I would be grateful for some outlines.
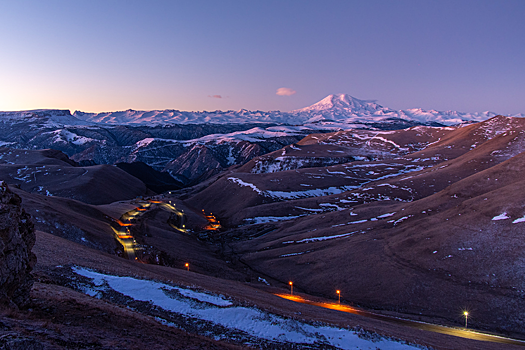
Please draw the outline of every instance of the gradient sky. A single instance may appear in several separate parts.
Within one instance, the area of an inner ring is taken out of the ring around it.
[[[229,110],[291,110],[311,105],[331,93],[346,93],[361,99],[375,99],[381,105],[395,109],[418,108],[469,112],[492,111],[504,114],[525,113],[525,1],[402,0],[380,1],[296,0],[188,0],[184,1],[50,0],[0,0],[0,111],[53,108],[98,112],[130,109]]]

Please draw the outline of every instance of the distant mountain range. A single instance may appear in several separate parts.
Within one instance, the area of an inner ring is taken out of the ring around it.
[[[46,114],[51,118],[50,122],[63,125],[91,125],[95,124],[114,125],[145,125],[188,124],[241,124],[250,123],[302,125],[318,124],[313,128],[326,127],[338,127],[344,129],[352,128],[358,125],[391,122],[395,120],[420,123],[428,125],[436,124],[447,125],[452,125],[470,121],[479,122],[490,118],[498,114],[493,112],[469,113],[450,111],[424,110],[420,108],[401,110],[395,110],[382,106],[371,100],[361,100],[346,94],[334,94],[326,97],[320,101],[308,107],[287,112],[277,111],[250,111],[243,109],[236,111],[202,111],[196,112],[173,110],[138,111],[134,110],[94,113],[75,111],[72,115],[69,111],[59,110],[41,110],[14,112],[0,112],[0,119],[23,118],[29,118],[34,114],[39,115]],[[512,116],[525,117],[524,113]]]
[[[158,171],[168,172],[179,182],[186,185],[199,182],[231,166],[244,164],[254,158],[299,141],[307,135],[354,129],[381,130],[396,130],[419,126],[447,126],[455,124],[483,121],[497,115],[493,112],[473,113],[426,111],[421,109],[395,110],[384,107],[373,101],[361,100],[345,94],[328,96],[312,106],[288,112],[272,111],[268,112],[241,110],[237,111],[189,112],[172,110],[154,111],[138,111],[130,110],[118,112],[90,113],[76,111],[72,114],[67,110],[41,110],[10,112],[0,112],[0,146],[21,149],[44,149],[48,148],[60,150],[82,165],[143,162]]]
[[[242,123],[270,123],[294,125],[302,125],[316,123],[336,123],[345,128],[344,124],[352,125],[357,124],[384,122],[388,120],[397,119],[427,124],[438,123],[444,125],[451,125],[469,121],[483,121],[498,114],[493,112],[471,113],[465,113],[454,111],[443,111],[415,109],[395,110],[381,106],[372,100],[361,100],[346,94],[334,94],[326,97],[320,101],[308,107],[289,112],[273,111],[250,111],[243,109],[237,111],[189,112],[174,110],[137,111],[131,110],[117,112],[87,113],[76,111],[73,116],[82,121],[100,124],[141,125],[176,124],[195,124],[210,123],[219,124]]]

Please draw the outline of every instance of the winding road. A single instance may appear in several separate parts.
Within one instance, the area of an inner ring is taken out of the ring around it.
[[[129,227],[134,225],[133,220],[142,215],[151,208],[158,205],[162,209],[179,216],[179,219],[177,223],[179,226],[170,223],[170,226],[181,232],[186,232],[184,221],[184,212],[179,210],[169,201],[168,203],[158,200],[149,200],[147,201],[139,202],[139,205],[135,208],[123,214],[118,220],[114,220],[111,226],[115,234],[115,237],[123,247],[125,253],[129,260],[137,260],[136,253],[136,239],[131,235]]]
[[[488,342],[525,346],[525,341],[505,337],[462,328],[456,328],[422,322],[390,316],[382,315],[356,308],[343,304],[327,302],[320,302],[309,300],[297,295],[287,294],[275,294],[276,296],[296,302],[325,308],[358,315],[395,324],[432,332],[450,335],[458,337]]]

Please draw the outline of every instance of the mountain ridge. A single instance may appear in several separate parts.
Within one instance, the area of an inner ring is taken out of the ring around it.
[[[335,124],[342,129],[355,128],[357,124],[367,124],[397,120],[416,122],[428,125],[434,124],[453,125],[472,121],[477,122],[486,120],[499,114],[490,111],[469,113],[454,111],[425,110],[421,108],[415,108],[400,110],[396,110],[380,105],[374,100],[362,100],[347,94],[331,94],[310,106],[286,112],[280,111],[250,111],[245,109],[221,111],[183,111],[172,109],[143,111],[129,109],[122,111],[92,113],[79,111],[72,112],[65,110],[40,110],[5,112],[0,112],[0,119],[39,118],[49,117],[51,123],[62,125],[125,125],[222,124],[267,123],[293,125],[331,125]],[[520,117],[525,117],[524,113],[511,116]]]

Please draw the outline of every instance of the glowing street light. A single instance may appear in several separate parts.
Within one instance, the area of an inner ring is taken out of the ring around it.
[[[293,283],[291,280],[289,283],[291,290],[291,295],[293,295]]]
[[[189,263],[185,263],[185,267],[187,268],[187,271],[189,271]]]
[[[468,328],[468,315],[469,315],[468,311],[464,311],[463,313],[465,317],[465,328]]]
[[[340,294],[340,290],[336,290],[336,292],[338,295],[338,302],[340,305],[340,299],[341,295]]]

